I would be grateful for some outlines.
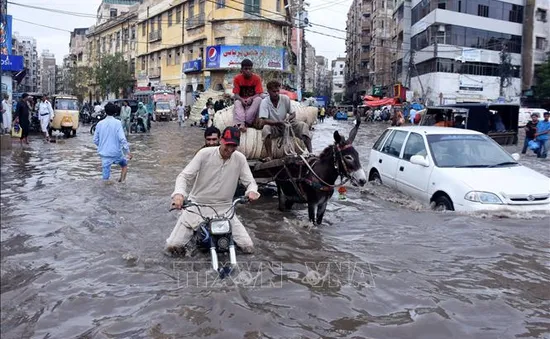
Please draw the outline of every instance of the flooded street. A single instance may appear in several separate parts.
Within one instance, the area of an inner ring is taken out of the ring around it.
[[[546,215],[480,214],[436,213],[387,188],[368,184],[363,189],[349,188],[347,201],[339,201],[336,194],[328,205],[323,226],[306,229],[307,211],[303,206],[286,213],[277,211],[277,198],[265,195],[257,202],[237,209],[256,246],[255,255],[236,254],[241,266],[230,279],[220,280],[209,269],[209,256],[200,254],[192,258],[174,259],[163,256],[162,250],[178,216],[168,210],[175,179],[203,142],[203,130],[192,127],[179,128],[176,122],[154,123],[152,134],[130,135],[129,140],[134,159],[130,161],[127,183],[108,185],[101,183],[101,164],[87,126],[81,126],[78,137],[46,145],[38,136],[31,136],[31,147],[22,150],[15,144],[12,152],[1,157],[1,339],[24,338],[341,338],[550,338],[550,219]],[[372,144],[388,124],[362,124],[356,142],[365,169]],[[353,123],[328,120],[316,127],[313,144],[317,152],[329,144],[335,129],[347,134]],[[529,153],[519,161],[549,177],[550,160],[541,161]],[[112,178],[118,178],[120,170],[114,166]],[[521,145],[507,149],[516,153]]]

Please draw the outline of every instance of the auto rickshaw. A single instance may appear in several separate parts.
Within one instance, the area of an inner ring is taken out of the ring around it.
[[[60,131],[66,136],[64,137],[76,136],[77,129],[79,125],[79,106],[77,97],[69,95],[57,95],[52,97],[52,104],[54,111],[54,118],[50,126],[49,131],[50,137],[54,129]]]

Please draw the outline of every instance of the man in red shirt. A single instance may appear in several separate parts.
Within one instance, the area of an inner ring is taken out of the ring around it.
[[[241,63],[241,74],[236,75],[233,81],[234,105],[234,124],[238,126],[241,131],[245,132],[247,127],[251,127],[256,119],[259,111],[260,103],[261,105],[263,91],[261,78],[252,72],[253,65],[252,61],[248,59],[244,59]]]

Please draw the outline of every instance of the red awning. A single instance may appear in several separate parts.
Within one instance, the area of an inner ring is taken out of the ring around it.
[[[385,106],[388,105],[395,105],[395,101],[394,98],[382,98],[384,99],[374,100],[366,100],[364,101],[364,105],[371,107]]]
[[[280,94],[282,94],[286,95],[292,100],[297,100],[298,98],[297,93],[289,91],[282,89],[280,89]]]
[[[363,97],[365,101],[367,100],[369,101],[373,101],[381,99],[378,97],[374,97],[370,95],[367,95]]]

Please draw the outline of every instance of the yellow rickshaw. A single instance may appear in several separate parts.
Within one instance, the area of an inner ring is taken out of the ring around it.
[[[67,137],[71,136],[76,136],[77,129],[79,125],[79,106],[77,97],[69,95],[55,95],[51,100],[54,111],[54,118],[50,126],[49,131],[50,137],[54,129],[60,131]]]

